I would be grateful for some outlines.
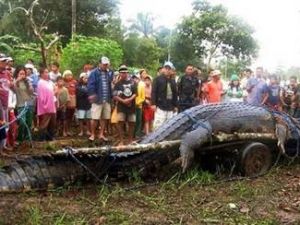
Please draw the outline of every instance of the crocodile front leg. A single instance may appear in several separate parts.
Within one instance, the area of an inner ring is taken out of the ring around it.
[[[212,134],[212,128],[209,122],[207,121],[205,122],[198,122],[197,127],[196,129],[186,134],[183,138],[180,146],[180,150],[182,161],[182,167],[184,173],[188,168],[189,168],[193,161],[194,157],[194,150],[200,147],[205,143],[208,142]]]

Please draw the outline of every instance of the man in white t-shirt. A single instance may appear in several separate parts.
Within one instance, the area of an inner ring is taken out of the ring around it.
[[[56,62],[55,62],[51,64],[51,71],[49,73],[49,77],[52,82],[56,83],[57,78],[62,75],[61,74],[59,71],[59,67],[60,67],[58,63]]]

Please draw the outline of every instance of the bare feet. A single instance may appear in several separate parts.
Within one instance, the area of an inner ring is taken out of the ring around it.
[[[86,133],[87,136],[90,136],[91,134],[88,130]]]
[[[81,132],[77,135],[81,137],[83,136],[83,132]]]
[[[104,141],[109,141],[107,140],[109,139],[104,136],[99,136],[99,140]]]
[[[94,141],[95,139],[95,135],[94,137],[93,135],[89,137],[89,139],[90,141]]]

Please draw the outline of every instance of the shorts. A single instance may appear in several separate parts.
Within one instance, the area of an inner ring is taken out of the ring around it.
[[[91,119],[91,110],[77,110],[76,115],[77,119]]]
[[[91,118],[94,120],[104,119],[109,120],[111,117],[111,107],[110,103],[106,103],[100,104],[93,103],[91,109]]]
[[[136,122],[136,114],[134,113],[130,113],[118,112],[117,117],[118,117],[118,121],[121,122],[126,122],[124,121],[130,122],[134,122],[132,123]]]
[[[58,109],[57,111],[56,118],[57,116],[57,121],[64,121],[66,118],[66,109]]]
[[[152,106],[144,106],[143,111],[143,118],[145,122],[150,122],[154,120],[154,110],[150,107]]]

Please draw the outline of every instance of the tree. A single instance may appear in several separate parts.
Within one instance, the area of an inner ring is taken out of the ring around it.
[[[119,18],[117,7],[119,0],[76,0],[76,31],[78,34],[98,36],[107,37],[107,26],[112,18]],[[37,24],[41,24],[47,17],[47,22],[45,32],[49,34],[58,33],[63,36],[62,41],[64,45],[71,39],[72,11],[72,0],[64,0],[60,1],[54,0],[39,0],[39,7],[35,7],[35,12],[33,17]],[[28,32],[30,25],[26,19],[25,15],[21,13],[14,13],[13,15],[9,14],[9,3],[12,8],[20,7],[28,9],[33,1],[34,0],[0,0],[0,36],[8,33],[22,38],[22,40],[30,41],[35,36],[30,32]]]
[[[194,7],[192,15],[185,18],[179,26],[180,39],[188,39],[193,45],[195,52],[198,57],[203,57],[206,59],[207,67],[210,67],[212,60],[225,56],[229,58],[234,58],[242,60],[250,60],[256,57],[258,47],[256,42],[252,35],[254,31],[249,25],[239,18],[228,15],[227,9],[220,5],[213,6],[204,0],[196,0],[193,4]]]
[[[20,10],[24,12],[30,23],[31,29],[32,31],[39,43],[39,49],[26,46],[19,46],[19,48],[23,48],[32,51],[40,52],[43,64],[43,65],[47,66],[47,56],[50,49],[59,41],[60,37],[61,36],[56,33],[52,34],[51,40],[47,40],[47,35],[45,35],[44,30],[47,29],[46,23],[47,21],[47,15],[44,19],[40,24],[38,24],[34,17],[34,10],[37,5],[39,5],[39,0],[34,0],[28,9],[26,9],[22,7],[17,7],[12,10]]]
[[[132,31],[142,34],[143,36],[147,38],[153,35],[154,31],[153,24],[154,18],[152,14],[150,13],[138,13],[136,19],[130,22],[132,22],[132,23],[129,29]]]
[[[110,58],[111,63],[112,67],[116,68],[122,63],[123,53],[121,47],[117,42],[110,40],[102,39],[95,37],[78,36],[74,36],[73,40],[64,48],[61,61],[61,65],[63,69],[71,69],[74,74],[78,74],[82,71],[82,66],[86,63],[90,63],[96,65],[98,64],[100,57],[104,55]]]
[[[125,39],[123,44],[124,54],[124,63],[129,66],[132,67],[136,67],[145,68],[149,70],[150,72],[154,72],[157,68],[159,65],[159,60],[161,53],[161,48],[159,48],[154,38],[139,37],[139,34],[135,33],[130,33],[126,39]]]

